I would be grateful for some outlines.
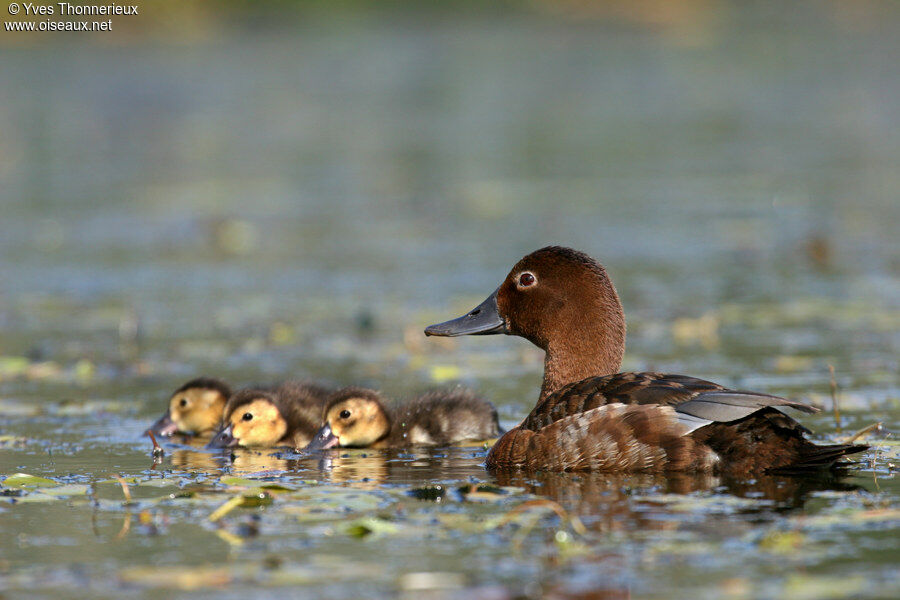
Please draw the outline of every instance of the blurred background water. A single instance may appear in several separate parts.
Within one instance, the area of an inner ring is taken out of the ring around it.
[[[587,2],[538,0],[526,3],[142,2],[139,17],[117,17],[109,34],[1,34],[0,45],[0,433],[31,443],[0,448],[0,471],[77,475],[90,482],[116,469],[143,472],[147,447],[138,434],[179,382],[198,373],[213,373],[239,383],[297,377],[373,385],[395,396],[456,381],[475,387],[497,405],[507,426],[522,418],[537,397],[541,354],[518,339],[424,340],[423,326],[462,313],[492,291],[519,256],[551,242],[582,249],[604,262],[620,291],[629,321],[627,368],[677,371],[830,405],[828,364],[834,366],[844,405],[842,429],[852,431],[877,420],[897,426],[900,391],[900,200],[900,7],[890,2]],[[775,577],[751,596],[784,594],[791,579],[764,566],[750,574],[752,583]],[[887,550],[879,546],[850,569],[876,582],[873,594],[884,594],[883,567],[868,567]],[[664,596],[663,582],[619,565],[636,591]],[[31,536],[34,527],[9,508],[0,510],[4,530]],[[23,549],[0,553],[0,572],[40,559]],[[433,479],[486,478],[474,457],[460,475],[436,468]],[[504,575],[513,581],[529,569],[514,561]],[[818,417],[816,430],[835,433],[831,417]],[[64,468],[45,456],[69,451]],[[878,500],[896,507],[897,487]],[[65,548],[47,565],[68,564]],[[724,593],[719,580],[700,594]],[[52,533],[47,545],[67,545]]]

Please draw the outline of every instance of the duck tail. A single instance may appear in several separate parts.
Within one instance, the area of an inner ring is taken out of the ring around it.
[[[819,446],[810,442],[800,449],[798,459],[787,465],[767,470],[772,474],[805,474],[826,469],[843,469],[856,463],[840,460],[846,456],[869,450],[869,445],[857,444],[840,444]]]

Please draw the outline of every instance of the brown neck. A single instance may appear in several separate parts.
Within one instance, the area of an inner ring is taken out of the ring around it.
[[[569,327],[550,338],[544,347],[545,353],[544,377],[540,397],[541,401],[565,385],[591,377],[613,374],[619,371],[625,350],[626,330],[624,314],[614,287],[602,302],[592,310],[587,310],[561,322],[572,323]]]

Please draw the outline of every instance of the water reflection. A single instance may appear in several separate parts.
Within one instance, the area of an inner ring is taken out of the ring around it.
[[[659,507],[667,503],[669,493],[684,496],[683,502],[690,502],[692,498],[708,498],[712,496],[724,498],[745,499],[755,502],[741,506],[740,512],[767,510],[782,511],[800,509],[815,491],[852,491],[864,489],[855,484],[844,482],[839,475],[826,473],[816,477],[760,476],[756,479],[738,480],[711,475],[682,473],[634,475],[614,475],[598,473],[529,473],[513,472],[495,472],[497,485],[521,487],[529,492],[555,501],[578,514],[592,515],[601,514],[610,519],[627,514],[642,520],[645,511],[634,513],[635,498],[652,505],[656,497]]]
[[[489,478],[483,468],[484,451],[461,448],[419,448],[399,450],[395,449],[333,450],[304,456],[300,463],[315,467],[327,482],[345,484],[351,487],[370,489],[382,485],[419,486],[437,482],[456,482],[483,481]]]
[[[816,492],[833,491],[849,492],[856,491],[866,491],[863,486],[851,483],[845,481],[845,473],[825,471],[818,475],[796,476],[760,476],[755,479],[745,480],[726,478],[722,480],[722,485],[717,491],[725,492],[739,498],[772,500],[776,503],[779,510],[790,510],[802,508],[806,501]]]
[[[171,466],[175,471],[197,472],[215,475],[221,475],[225,473],[242,476],[259,476],[279,474],[296,470],[296,461],[288,460],[282,458],[272,450],[259,451],[242,449],[233,453],[213,452],[202,449],[202,443],[200,448],[178,448],[170,452]]]
[[[660,474],[561,473],[509,471],[487,472],[483,466],[485,450],[468,448],[370,449],[337,449],[313,453],[296,453],[286,449],[267,449],[257,450],[238,448],[228,452],[211,452],[202,447],[206,440],[201,438],[183,438],[184,444],[168,451],[172,470],[219,475],[226,473],[246,477],[294,475],[358,489],[373,490],[385,485],[418,487],[436,483],[488,482],[504,487],[520,488],[529,493],[555,501],[570,510],[583,515],[602,515],[609,526],[620,516],[628,515],[642,521],[646,515],[646,506],[635,514],[635,499],[639,498],[645,505],[672,495],[685,496],[684,500],[714,497],[741,499],[754,501],[740,508],[742,512],[761,510],[787,511],[802,508],[812,493],[824,491],[853,491],[865,489],[856,484],[844,482],[840,473],[823,473],[815,477],[763,476],[746,480],[728,478],[707,474],[678,473]]]
[[[317,466],[323,473],[329,482],[344,484],[351,488],[372,490],[384,484],[390,479],[390,465],[385,454],[381,452],[352,454],[340,453],[327,454],[317,460]]]
[[[338,449],[312,453],[297,453],[287,449],[259,449],[234,448],[224,452],[213,452],[203,447],[206,440],[199,438],[182,440],[188,443],[167,450],[172,469],[184,471],[220,475],[224,472],[242,476],[256,476],[294,474],[310,479],[342,484],[361,489],[373,489],[381,485],[419,485],[434,481],[482,481],[489,478],[483,467],[485,451],[481,449],[462,448],[382,449]]]

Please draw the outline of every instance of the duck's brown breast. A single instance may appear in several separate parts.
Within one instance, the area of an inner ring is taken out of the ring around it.
[[[537,430],[519,427],[505,434],[490,451],[487,458],[487,466],[494,469],[517,468],[563,471],[585,470],[619,472],[712,471],[719,457],[707,446],[699,443],[685,434],[686,430],[671,407],[652,405],[627,405],[615,403],[601,406],[561,418]]]

